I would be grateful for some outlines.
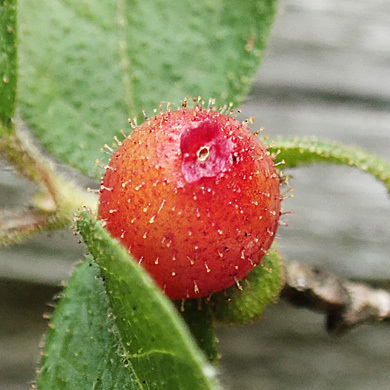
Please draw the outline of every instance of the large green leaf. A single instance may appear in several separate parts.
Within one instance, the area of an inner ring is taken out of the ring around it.
[[[163,101],[171,101],[173,106],[178,105],[185,95],[216,98],[219,103],[241,102],[247,94],[261,58],[275,13],[276,0],[251,0],[240,2],[233,0],[200,1],[119,0],[115,2],[104,0],[43,0],[31,2],[27,1],[19,3],[20,39],[20,103],[22,115],[36,135],[52,153],[83,171],[94,175],[94,162],[101,147],[122,129],[128,129],[127,118],[140,115],[143,108],[150,113]]]
[[[319,140],[314,138],[288,138],[280,137],[271,142],[269,149],[273,153],[278,153],[274,162],[280,162],[284,159],[284,167],[290,167],[319,162],[324,162],[336,164],[341,164],[357,168],[372,175],[385,184],[390,194],[390,166],[387,162],[376,155],[356,146],[352,146],[330,141]]]
[[[88,258],[73,273],[54,313],[50,321],[43,353],[38,385],[40,390],[67,389],[71,390],[98,389],[139,389],[143,388],[136,373],[130,364],[124,365],[123,351],[112,315],[111,315],[103,281],[100,277],[100,270],[92,258]]]
[[[78,222],[78,227],[91,252],[101,269],[105,281],[105,285],[123,353],[124,364],[130,366],[135,373],[140,383],[146,383],[145,388],[156,389],[214,389],[218,387],[214,374],[214,368],[210,365],[193,340],[188,329],[171,301],[163,295],[145,271],[133,260],[129,256],[124,248],[111,238],[98,221],[92,220],[87,213],[83,213]],[[104,305],[104,297],[97,293]],[[96,337],[92,331],[89,337]]]
[[[10,128],[10,121],[13,116],[15,108],[15,104],[17,77],[17,49],[16,40],[17,36],[16,21],[16,0],[0,1],[0,127],[3,131]]]

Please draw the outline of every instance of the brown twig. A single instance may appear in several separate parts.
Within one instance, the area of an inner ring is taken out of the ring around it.
[[[390,292],[382,289],[375,289],[365,284],[352,282],[348,280],[337,277],[322,270],[301,263],[283,261],[283,274],[284,286],[281,295],[288,302],[298,306],[303,306],[315,310],[326,313],[327,317],[327,331],[334,334],[342,334],[359,324],[364,323],[390,321]]]

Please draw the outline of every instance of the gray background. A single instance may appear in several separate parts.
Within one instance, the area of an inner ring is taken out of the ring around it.
[[[255,126],[263,126],[271,138],[277,135],[310,135],[359,145],[376,153],[390,163],[390,5],[389,1],[282,0],[269,47],[251,94],[243,108],[243,116],[257,116]],[[340,338],[332,338],[325,333],[323,315],[279,303],[269,308],[260,323],[240,328],[219,327],[218,333],[222,355],[221,378],[229,389],[390,389],[390,329],[382,325],[363,326]],[[290,226],[279,230],[278,244],[286,258],[320,266],[341,276],[378,282],[390,279],[389,252],[389,219],[390,203],[384,187],[368,175],[346,167],[318,165],[292,171],[295,197],[284,202],[284,210],[293,210],[295,214],[286,217]],[[84,250],[69,230],[52,234],[40,234],[23,243],[0,251],[0,389],[14,390],[27,389],[39,359],[38,345],[46,325],[41,314],[51,309],[45,305],[59,289],[60,282],[68,277],[73,264],[83,257]],[[4,161],[0,161],[0,208],[25,205],[35,187],[16,175]]]

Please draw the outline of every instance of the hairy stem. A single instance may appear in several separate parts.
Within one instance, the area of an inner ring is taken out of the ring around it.
[[[8,210],[0,213],[0,245],[10,244],[21,239],[25,236],[39,230],[52,230],[70,225],[75,212],[85,206],[96,212],[97,197],[91,193],[71,182],[56,171],[54,164],[36,147],[27,129],[25,129],[22,121],[17,119],[12,132],[1,132],[0,145],[0,151],[4,157],[10,161],[16,170],[24,176],[42,187],[42,192],[32,200],[32,207],[26,210]]]

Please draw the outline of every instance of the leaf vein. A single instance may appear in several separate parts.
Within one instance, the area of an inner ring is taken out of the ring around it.
[[[133,91],[134,91],[134,87],[131,81],[130,72],[132,67],[132,63],[130,57],[128,53],[128,46],[126,37],[128,30],[128,22],[126,16],[127,15],[126,8],[126,4],[125,0],[117,0],[117,22],[119,38],[118,41],[118,49],[123,86],[125,91],[125,103],[130,117],[136,115],[136,108]]]

